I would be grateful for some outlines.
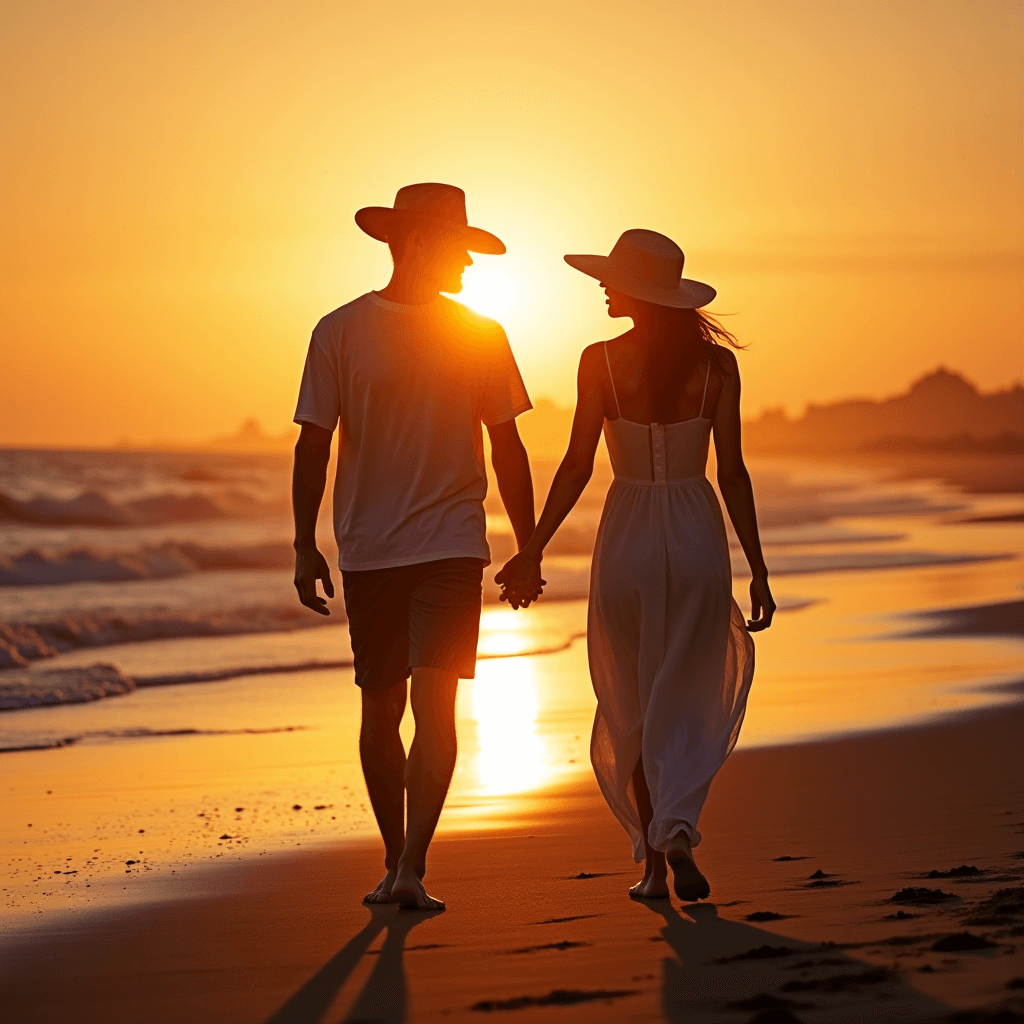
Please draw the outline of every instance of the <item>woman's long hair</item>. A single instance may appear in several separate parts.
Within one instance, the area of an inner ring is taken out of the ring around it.
[[[717,352],[724,343],[736,349],[744,347],[712,315],[697,309],[672,309],[660,306],[658,315],[665,327],[652,336],[647,351],[647,376],[651,397],[651,418],[653,422],[670,422],[676,411],[678,395],[701,363],[708,358],[720,371],[724,369]]]

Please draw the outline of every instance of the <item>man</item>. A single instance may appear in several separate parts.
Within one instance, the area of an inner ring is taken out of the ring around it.
[[[365,294],[321,319],[312,334],[295,419],[303,427],[296,447],[293,486],[297,590],[301,603],[325,615],[329,612],[315,585],[319,578],[328,597],[334,596],[330,570],[315,541],[316,519],[324,491],[332,433],[340,422],[338,466],[334,495],[334,521],[358,687],[362,693],[360,755],[369,796],[385,846],[385,877],[365,899],[429,911],[445,907],[423,887],[427,851],[446,797],[456,758],[455,705],[458,678],[473,678],[480,616],[482,570],[489,560],[483,503],[487,487],[481,425],[488,427],[497,484],[520,548],[535,529],[531,469],[514,418],[532,407],[502,327],[440,294],[459,292],[471,251],[500,255],[506,248],[496,236],[468,225],[463,190],[444,184],[417,184],[400,189],[393,207],[365,207],[355,215],[360,229],[389,246],[395,268],[386,289]],[[416,733],[407,758],[399,732],[410,677]]]

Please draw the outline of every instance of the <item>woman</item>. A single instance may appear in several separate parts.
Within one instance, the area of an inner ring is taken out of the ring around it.
[[[691,852],[700,839],[696,823],[713,778],[736,742],[753,673],[753,643],[747,632],[768,628],[775,610],[758,535],[752,489],[740,448],[740,384],[732,336],[698,308],[715,298],[714,288],[682,277],[684,254],[670,238],[652,231],[630,229],[621,236],[609,256],[566,255],[566,263],[601,282],[612,318],[631,317],[633,329],[610,341],[591,345],[582,354],[578,376],[578,401],[568,450],[555,476],[536,531],[524,549],[495,577],[513,605],[527,604],[540,592],[542,551],[588,483],[602,426],[615,475],[603,511],[592,568],[588,629],[589,662],[598,703],[591,744],[592,761],[604,797],[632,839],[636,862],[646,859],[645,877],[629,891],[637,898],[668,897],[667,868],[672,867],[674,892],[682,900],[706,899],[711,890]],[[705,474],[711,432],[715,438],[719,488],[752,572],[750,591],[753,618],[746,626],[732,597],[728,542],[718,500]]]

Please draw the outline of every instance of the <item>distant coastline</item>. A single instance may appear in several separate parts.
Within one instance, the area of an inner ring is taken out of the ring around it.
[[[769,409],[744,423],[744,450],[751,456],[780,456],[887,467],[895,478],[936,478],[974,493],[1024,493],[1024,387],[1021,383],[984,393],[960,373],[941,367],[915,380],[906,391],[883,399],[853,398],[825,404],[810,403],[801,415],[791,419],[782,408]],[[196,442],[160,440],[145,443],[123,440],[112,446],[88,450],[209,454],[252,454],[288,456],[300,431],[294,424],[280,434],[267,434],[256,419],[250,418],[234,433]],[[531,456],[541,464],[562,458],[572,426],[573,410],[539,397],[534,408],[519,418],[519,431]],[[40,448],[31,450],[74,450],[75,445],[60,449]],[[30,450],[20,446],[6,449],[12,451]],[[204,469],[195,469],[199,481]]]
[[[828,454],[842,452],[887,453],[894,452],[1024,454],[1024,388],[1021,384],[984,394],[962,375],[941,367],[915,381],[906,392],[880,400],[851,399],[823,405],[810,404],[799,418],[789,419],[783,409],[768,410],[744,426],[744,443],[749,452],[761,454],[799,453]]]

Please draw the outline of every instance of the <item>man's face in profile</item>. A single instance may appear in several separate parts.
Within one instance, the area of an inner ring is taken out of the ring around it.
[[[429,279],[441,292],[456,293],[461,292],[463,271],[474,263],[458,232],[432,231],[428,232],[415,232],[406,254],[412,259],[417,274]]]

